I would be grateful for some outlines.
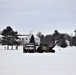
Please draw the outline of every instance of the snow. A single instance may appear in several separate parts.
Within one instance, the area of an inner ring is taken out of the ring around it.
[[[56,46],[55,48],[54,48],[56,52],[54,53],[23,53],[22,48],[22,46],[20,46],[18,50],[13,49],[15,50],[13,50],[9,49],[11,50],[6,50],[5,51],[4,46],[0,46],[0,75],[76,75],[76,47],[72,47],[62,48]]]

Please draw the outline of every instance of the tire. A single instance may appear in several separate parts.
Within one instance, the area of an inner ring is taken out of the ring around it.
[[[34,53],[34,51],[31,51],[31,53]]]
[[[43,53],[43,51],[42,51],[38,53]]]
[[[27,53],[27,51],[23,51],[23,53]]]
[[[43,50],[38,50],[40,51],[36,51],[39,53],[43,53]]]
[[[27,50],[25,49],[23,49],[23,53],[27,53]]]
[[[34,51],[32,50],[30,51],[27,52],[29,53],[34,53]]]
[[[49,52],[54,53],[55,53],[55,50],[52,50]]]
[[[37,50],[38,53],[43,53],[42,47],[38,47]]]

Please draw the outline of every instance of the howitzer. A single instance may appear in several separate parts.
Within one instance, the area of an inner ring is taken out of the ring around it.
[[[50,46],[46,44],[44,45],[42,44],[38,47],[37,52],[41,53],[46,52],[56,53],[54,52],[56,51],[52,49],[56,46],[56,44],[52,45],[50,45]]]

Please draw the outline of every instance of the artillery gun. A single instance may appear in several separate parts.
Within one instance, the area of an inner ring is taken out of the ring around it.
[[[56,46],[56,44],[52,45],[50,45],[50,46],[46,44],[42,45],[44,44],[39,44],[41,45],[37,48],[37,52],[41,53],[46,52],[56,53],[54,52],[56,51],[52,49]]]
[[[32,53],[36,52],[41,53],[45,52],[50,53],[48,52],[55,53],[55,50],[52,49],[56,46],[56,44],[50,45],[45,44],[41,44],[38,46],[34,43],[27,43],[29,44],[24,44],[23,47],[23,53],[28,53],[26,52]]]

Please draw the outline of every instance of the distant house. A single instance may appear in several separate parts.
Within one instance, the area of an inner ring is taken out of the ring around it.
[[[19,40],[23,46],[24,43],[25,44],[29,43],[31,38],[32,34],[28,34],[30,35],[23,36],[19,36],[20,40]],[[35,38],[35,42],[38,46],[40,43],[40,38],[36,37]]]
[[[0,35],[0,42],[1,44],[2,37],[4,36]]]

